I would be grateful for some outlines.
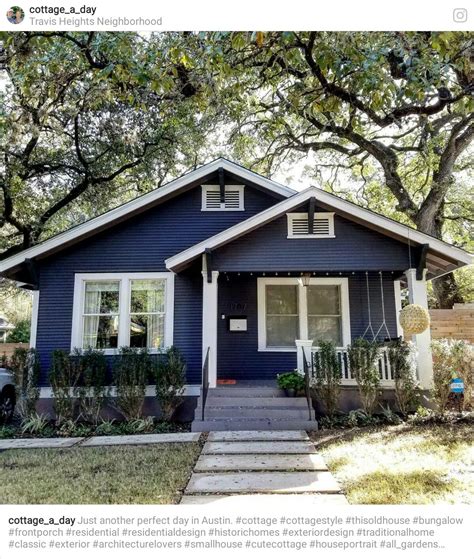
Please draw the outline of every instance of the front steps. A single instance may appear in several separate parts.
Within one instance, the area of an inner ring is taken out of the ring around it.
[[[205,418],[202,422],[202,395],[199,397],[194,420],[191,427],[192,431],[254,431],[271,430],[275,431],[294,430],[314,430],[318,428],[313,409],[310,421],[306,397],[289,398],[285,396],[283,391],[277,388],[266,386],[254,386],[250,387],[238,386],[222,386],[209,389],[205,409]]]

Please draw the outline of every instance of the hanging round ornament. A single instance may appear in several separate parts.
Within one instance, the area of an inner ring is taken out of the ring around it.
[[[400,324],[403,329],[406,336],[421,334],[430,327],[430,316],[427,309],[417,304],[409,304],[403,308],[400,312],[399,318]]]

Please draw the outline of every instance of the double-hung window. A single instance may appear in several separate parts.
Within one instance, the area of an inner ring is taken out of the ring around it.
[[[173,287],[174,274],[170,273],[97,274],[76,274],[75,283],[72,338],[70,347],[84,349],[90,348],[103,350],[107,353],[114,353],[121,346],[137,347],[159,352],[173,344]]]
[[[297,278],[258,278],[258,343],[259,351],[296,351],[295,339],[311,339],[315,345],[321,340],[333,342],[338,347],[347,345],[351,341],[350,328],[348,282],[348,278],[313,278],[306,288]]]

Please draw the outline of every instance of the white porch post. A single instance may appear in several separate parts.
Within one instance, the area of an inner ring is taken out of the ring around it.
[[[297,351],[297,370],[302,374],[304,373],[303,356],[303,350],[307,361],[309,364],[311,361],[311,349],[313,345],[313,340],[295,340]]]
[[[431,348],[431,335],[429,327],[425,332],[414,336],[417,349],[417,362],[418,378],[422,389],[431,389],[433,380],[433,370]],[[426,270],[423,271],[423,280],[416,280],[416,269],[410,268],[405,273],[407,280],[409,295],[409,304],[417,304],[428,309],[427,284],[425,277],[426,275]]]
[[[216,387],[217,377],[217,350],[218,298],[218,281],[219,271],[211,271],[211,277],[212,281],[208,283],[208,271],[202,271],[203,281],[203,309],[202,332],[202,359],[203,365],[207,352],[208,348],[210,348],[208,365],[209,369],[209,384],[212,388]]]
[[[31,325],[30,334],[29,347],[33,349],[36,348],[37,329],[38,323],[39,301],[40,294],[39,290],[32,291],[32,308]]]

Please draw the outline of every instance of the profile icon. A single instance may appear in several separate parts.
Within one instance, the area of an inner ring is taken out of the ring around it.
[[[25,14],[24,10],[21,7],[17,6],[12,6],[11,8],[7,10],[7,18],[10,23],[15,24],[19,24],[24,20]]]

